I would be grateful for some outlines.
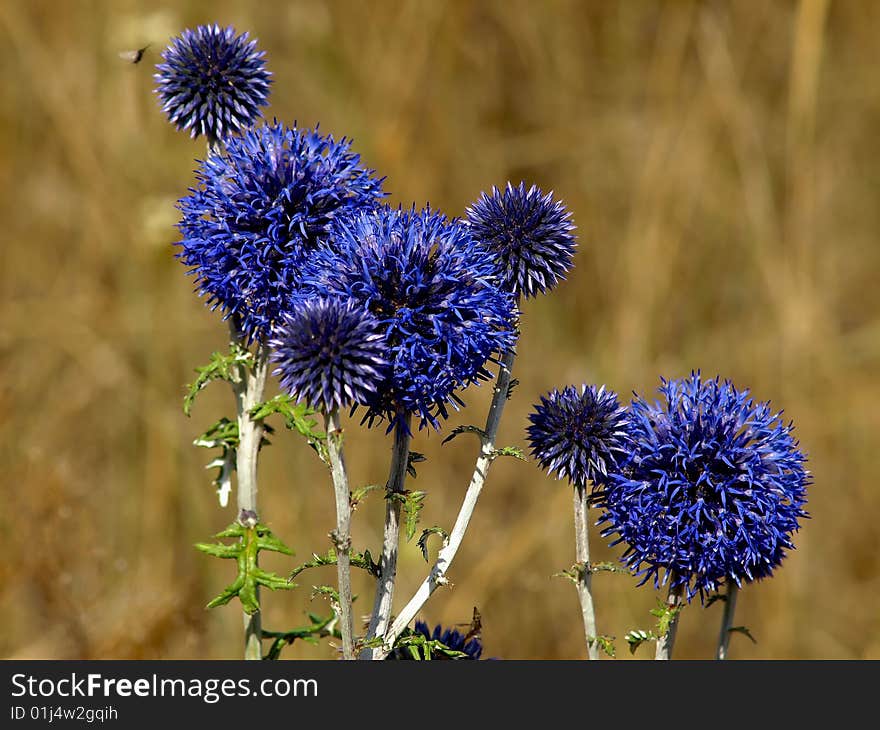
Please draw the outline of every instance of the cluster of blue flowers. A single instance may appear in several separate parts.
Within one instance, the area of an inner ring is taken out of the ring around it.
[[[618,408],[615,394],[593,387],[553,392],[534,408],[528,433],[534,455],[545,469],[578,484],[594,483],[602,509],[603,535],[627,546],[622,559],[644,582],[653,578],[655,585],[668,582],[684,588],[687,599],[717,590],[722,583],[750,581],[770,575],[793,546],[791,538],[806,514],[804,507],[809,476],[791,424],[785,424],[767,403],[757,403],[727,380],[703,380],[698,372],[686,378],[661,382],[662,402],[651,403],[637,395],[627,409]]]
[[[176,126],[212,138],[212,150],[196,171],[197,184],[177,205],[181,211],[179,257],[195,278],[197,291],[234,322],[246,343],[270,344],[285,389],[317,409],[364,406],[366,422],[388,421],[389,428],[415,414],[421,426],[436,427],[463,403],[458,393],[467,386],[489,378],[488,364],[513,348],[517,337],[518,300],[555,287],[570,266],[575,244],[569,214],[558,200],[524,184],[482,197],[460,220],[429,209],[395,209],[383,204],[383,180],[361,164],[349,141],[276,123],[256,125],[267,98],[268,74],[252,40],[212,26],[184,32],[165,52],[156,76],[163,109]]]
[[[318,410],[364,407],[366,422],[402,423],[414,414],[421,425],[435,427],[462,403],[459,391],[490,376],[487,365],[515,348],[520,301],[554,289],[571,267],[576,246],[570,212],[554,196],[523,183],[482,195],[459,220],[427,208],[393,208],[384,204],[383,179],[362,165],[349,140],[275,122],[258,124],[271,78],[253,40],[210,25],[182,33],[165,51],[156,76],[162,108],[177,127],[210,138],[211,150],[196,172],[197,183],[181,201],[179,256],[210,305],[232,318],[245,343],[270,345],[283,387]],[[578,486],[593,485],[605,536],[626,546],[622,561],[644,580],[684,587],[688,601],[732,580],[735,584],[769,576],[785,557],[804,512],[809,475],[790,423],[725,380],[704,380],[697,374],[661,383],[662,403],[636,397],[627,408],[605,387],[568,387],[540,398],[526,431],[533,455],[545,470]],[[480,642],[462,642],[459,634],[417,624],[416,631],[479,658]]]

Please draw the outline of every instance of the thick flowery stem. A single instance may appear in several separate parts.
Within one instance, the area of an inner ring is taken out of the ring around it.
[[[718,643],[716,658],[719,660],[723,660],[727,659],[728,650],[732,625],[734,619],[739,588],[735,582],[731,581],[728,584]]]
[[[367,635],[368,640],[385,635],[391,616],[396,575],[399,544],[401,504],[409,462],[410,429],[411,419],[410,414],[400,415],[394,431],[394,440],[389,478],[386,488],[386,507],[382,557],[374,607]],[[361,659],[374,659],[381,658],[379,649],[368,649],[361,653]]]
[[[416,616],[438,586],[447,584],[446,575],[461,545],[485,482],[489,467],[495,457],[495,441],[499,424],[509,393],[512,369],[516,353],[511,349],[502,358],[484,433],[481,439],[481,450],[471,480],[448,541],[439,552],[437,559],[429,574],[397,617],[385,637],[384,645],[381,651],[377,651],[373,658],[383,658],[393,646],[395,640]]]
[[[672,573],[669,577],[669,588],[666,601],[667,608],[674,613],[670,621],[667,632],[664,635],[657,637],[655,656],[655,660],[670,660],[672,655],[673,648],[677,632],[680,612],[683,604],[682,601],[684,589],[684,585],[674,586],[676,576]]]
[[[576,558],[578,566],[577,581],[578,596],[580,601],[588,658],[596,661],[599,657],[594,606],[591,589],[592,575],[590,560],[588,533],[588,493],[585,485],[581,484],[574,488],[574,515],[576,546]]]
[[[338,588],[340,604],[340,627],[343,649],[343,657],[346,661],[355,659],[354,651],[350,557],[351,541],[350,531],[351,519],[351,507],[349,485],[342,447],[342,430],[339,423],[338,411],[334,409],[325,418],[328,450],[335,495],[337,524],[335,531],[330,535],[335,547],[337,558]]]
[[[253,419],[250,414],[251,410],[262,401],[267,376],[269,355],[268,347],[261,345],[256,352],[252,367],[240,366],[233,378],[232,385],[236,400],[239,442],[236,454],[237,486],[237,506],[240,520],[257,519],[258,511],[257,505],[258,501],[257,470],[258,456],[264,430],[262,421]],[[261,616],[259,611],[252,615],[243,614],[245,641],[245,659],[258,660],[262,658]],[[230,328],[233,345],[243,346],[236,326],[232,322]]]

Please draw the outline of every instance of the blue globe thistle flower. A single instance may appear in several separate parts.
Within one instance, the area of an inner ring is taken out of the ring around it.
[[[359,164],[359,157],[350,150],[350,141],[321,135],[317,130],[289,128],[277,123],[247,130],[242,135],[228,138],[224,153],[211,155],[197,169],[198,186],[177,204],[182,213],[179,257],[196,278],[198,292],[207,297],[212,308],[221,307],[227,316],[236,315],[247,340],[263,340],[288,305],[288,300],[297,283],[300,267],[313,250],[324,242],[335,218],[377,205],[383,194],[381,180]]]
[[[327,413],[336,409],[367,402],[384,378],[383,371],[388,364],[383,355],[385,348],[384,337],[379,331],[379,323],[371,314],[349,301],[320,299],[304,302],[291,313],[285,314],[269,345],[274,349],[272,359],[279,364],[273,374],[280,376],[281,385],[298,400],[304,400],[309,406]]]
[[[484,194],[467,211],[467,219],[475,239],[483,242],[495,258],[503,275],[504,285],[518,297],[530,298],[553,288],[561,281],[572,266],[576,243],[571,215],[561,201],[554,201],[552,192],[545,195],[536,185],[529,188],[522,181],[516,188],[509,184],[503,192],[493,187],[491,195]]]
[[[256,50],[256,41],[249,41],[247,32],[237,37],[232,27],[221,29],[217,24],[184,30],[161,54],[164,62],[156,66],[157,93],[162,109],[177,128],[190,133],[193,138],[204,135],[210,140],[224,139],[230,133],[252,125],[261,115],[260,107],[267,105],[271,73],[265,69],[264,52]]]
[[[480,638],[474,637],[469,638],[455,629],[445,629],[438,624],[432,631],[424,621],[416,621],[413,634],[423,637],[428,640],[438,641],[451,650],[461,652],[467,656],[456,658],[462,660],[480,660],[483,648]],[[396,648],[386,659],[393,660],[409,660],[413,658],[406,647]],[[433,651],[431,659],[436,660],[448,659],[451,658],[441,651]]]
[[[533,455],[544,470],[551,474],[555,472],[558,478],[567,478],[572,485],[600,484],[621,459],[628,444],[627,418],[625,410],[619,403],[616,394],[601,387],[583,385],[580,392],[572,385],[560,391],[554,390],[544,397],[529,416],[531,424],[526,431]]]
[[[650,403],[636,395],[630,409],[630,429],[634,443],[631,454],[619,472],[612,474],[603,494],[603,536],[618,536],[611,544],[626,543],[623,561],[646,582],[651,576],[658,587],[662,570],[664,583],[670,575],[674,585],[685,586],[687,599],[716,590],[721,581],[733,580],[737,584],[770,575],[793,546],[791,536],[799,527],[799,519],[808,516],[803,509],[809,477],[804,465],[806,459],[792,435],[793,425],[781,422],[781,413],[772,413],[769,403],[755,403],[746,391],[738,391],[729,381],[711,380],[703,382],[698,372],[688,378],[666,381],[659,387],[666,403]]]
[[[406,211],[385,207],[338,220],[331,245],[316,250],[303,266],[300,289],[294,294],[295,300],[323,296],[354,300],[378,318],[387,341],[390,364],[388,379],[369,406],[365,421],[388,419],[393,425],[405,412],[419,415],[421,422],[439,428],[439,417],[446,418],[450,402],[454,408],[462,403],[454,391],[491,376],[485,366],[492,356],[514,346],[517,310],[511,295],[498,287],[496,271],[484,248],[473,241],[465,225],[429,210]]]

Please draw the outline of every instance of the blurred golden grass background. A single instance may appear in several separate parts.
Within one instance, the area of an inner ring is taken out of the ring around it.
[[[880,490],[877,483],[880,306],[880,158],[880,5],[855,0],[771,2],[384,1],[195,2],[1,0],[0,5],[0,189],[0,457],[4,471],[0,520],[0,656],[53,658],[186,658],[239,656],[240,615],[235,606],[207,612],[202,606],[230,579],[232,567],[191,549],[235,517],[218,507],[195,436],[233,406],[222,383],[205,390],[188,421],[179,407],[193,368],[225,344],[225,326],[191,293],[192,283],[173,256],[175,200],[184,194],[204,147],[168,126],[152,94],[152,66],[169,37],[199,22],[230,24],[257,37],[275,77],[269,116],[353,137],[365,161],[386,176],[392,202],[431,204],[459,216],[484,188],[524,179],[556,192],[574,212],[581,246],[568,282],[550,296],[526,304],[516,375],[521,381],[502,423],[501,443],[522,445],[526,414],[541,391],[569,383],[602,382],[621,393],[654,391],[659,375],[722,374],[787,411],[809,456],[815,482],[798,546],[774,578],[744,590],[736,617],[759,641],[733,637],[734,658],[880,658]],[[454,588],[437,593],[425,612],[431,622],[467,622],[474,605],[482,610],[487,655],[509,658],[575,658],[583,654],[576,596],[571,584],[549,576],[574,562],[569,488],[544,476],[535,465],[504,459],[495,466],[468,538],[451,572]],[[269,561],[280,572],[326,548],[334,514],[329,479],[305,444],[280,431],[261,462],[261,505],[264,518],[298,555]],[[465,436],[441,448],[442,435],[421,432],[413,445],[429,457],[410,486],[429,492],[424,523],[451,526],[472,467],[476,445]],[[601,575],[595,580],[600,630],[617,636],[620,656],[629,656],[621,637],[629,628],[649,627],[656,594],[625,576]],[[364,432],[348,428],[347,454],[355,483],[384,482],[390,440],[379,431]],[[311,584],[336,581],[333,569],[303,575],[297,591],[266,595],[265,627],[278,630],[304,624]],[[721,609],[694,604],[683,614],[677,656],[711,657]],[[382,500],[375,497],[356,514],[355,545],[379,552]],[[403,549],[398,602],[406,599],[426,569],[414,542]],[[483,422],[490,388],[467,390],[468,407],[448,424]],[[333,657],[325,645],[287,649],[287,657]],[[140,65],[124,63],[117,53],[152,43]],[[371,586],[358,575],[361,613],[372,603]],[[593,537],[599,560],[617,557]]]

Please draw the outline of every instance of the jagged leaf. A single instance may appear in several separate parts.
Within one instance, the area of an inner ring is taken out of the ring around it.
[[[208,604],[208,608],[224,605],[237,596],[241,602],[243,610],[250,615],[260,610],[257,598],[257,586],[263,586],[272,590],[295,588],[287,579],[258,567],[258,554],[264,550],[290,555],[294,553],[264,525],[259,523],[251,527],[235,522],[214,536],[218,539],[238,539],[235,544],[213,543],[200,543],[196,545],[197,549],[215,557],[236,560],[238,573],[235,580]]]
[[[413,478],[417,478],[417,473],[414,465],[426,461],[426,457],[421,452],[410,451],[408,455],[407,473]]]
[[[429,562],[427,543],[428,538],[432,535],[438,535],[442,537],[444,548],[448,542],[448,533],[442,528],[438,526],[434,526],[423,530],[421,535],[417,542],[425,561]]]
[[[317,644],[319,639],[331,636],[341,638],[340,632],[333,626],[337,618],[335,612],[324,618],[311,613],[307,615],[311,625],[283,632],[263,630],[262,634],[264,638],[273,640],[268,652],[263,658],[267,660],[274,660],[278,659],[283,648],[292,644],[297,640],[306,641],[313,644]]]
[[[238,377],[237,371],[241,366],[250,367],[253,362],[253,354],[236,344],[232,344],[228,353],[213,352],[207,365],[195,368],[197,379],[187,386],[187,392],[184,397],[183,410],[186,415],[190,416],[193,403],[198,393],[211,382],[215,380],[224,380],[229,382]]]
[[[509,446],[496,449],[491,452],[490,457],[493,460],[499,457],[512,457],[522,461],[528,461],[519,447]]]
[[[350,496],[350,504],[352,510],[356,510],[359,504],[373,491],[380,490],[384,488],[382,485],[371,484],[355,489]]]
[[[614,643],[615,637],[606,635],[602,635],[594,637],[590,637],[589,644],[591,647],[594,643],[598,644],[599,648],[608,656],[612,658],[616,658],[616,648]]]
[[[623,567],[610,562],[594,562],[590,564],[591,573],[605,572],[626,574],[628,575],[630,571]]]
[[[477,435],[482,443],[484,443],[489,440],[488,435],[485,430],[473,425],[463,425],[455,428],[452,431],[442,442],[443,445],[451,441],[459,435],[463,433],[471,433]]]
[[[337,565],[337,556],[334,549],[330,548],[327,553],[323,555],[313,554],[313,558],[306,563],[295,568],[290,574],[288,580],[292,580],[301,573],[308,569],[333,565]],[[375,577],[379,577],[379,565],[373,561],[372,557],[368,549],[362,553],[351,551],[350,556],[351,566],[367,571]]]
[[[424,505],[424,501],[426,493],[422,491],[406,491],[403,506],[403,510],[405,514],[405,532],[407,542],[411,541],[415,534],[419,520],[420,513]]]
[[[657,618],[656,631],[657,636],[665,636],[668,632],[670,626],[683,607],[683,605],[674,606],[670,606],[664,602],[658,600],[658,607],[649,612]]]
[[[300,434],[316,452],[323,461],[327,462],[328,457],[326,443],[326,434],[320,430],[317,421],[312,417],[317,413],[304,404],[296,402],[291,395],[279,394],[271,399],[255,406],[251,409],[250,414],[252,418],[261,420],[276,414],[281,415],[284,419],[287,428]]]
[[[708,608],[716,602],[727,603],[727,595],[719,593],[711,596],[705,603],[704,608]]]
[[[576,585],[580,585],[583,568],[582,564],[574,564],[571,568],[552,574],[552,577],[567,578]]]
[[[736,626],[729,629],[729,633],[739,633],[745,635],[753,644],[757,644],[756,640],[751,633],[749,629],[745,626]]]
[[[654,640],[657,638],[653,632],[640,629],[636,629],[628,632],[624,637],[628,644],[631,653],[634,654],[639,647],[646,642]]]
[[[313,599],[317,597],[323,597],[329,599],[334,604],[338,606],[340,601],[338,592],[334,587],[327,585],[322,585],[320,586],[313,586],[311,597]]]

